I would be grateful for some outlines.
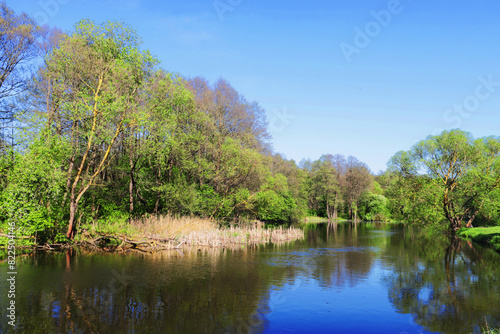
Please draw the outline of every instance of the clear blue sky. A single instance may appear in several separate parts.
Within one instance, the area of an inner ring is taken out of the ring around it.
[[[416,142],[437,131],[459,127],[477,137],[500,134],[500,3],[496,0],[471,1],[385,0],[336,1],[202,0],[171,1],[133,0],[15,0],[7,0],[7,4],[17,12],[23,11],[51,25],[70,31],[75,23],[83,18],[90,18],[99,23],[108,20],[126,21],[143,37],[144,46],[161,60],[164,69],[187,76],[204,76],[212,82],[222,76],[250,100],[257,100],[266,110],[271,126],[274,150],[298,162],[304,158],[316,159],[326,153],[352,155],[367,163],[374,172],[385,169],[388,159],[399,150],[407,150]]]

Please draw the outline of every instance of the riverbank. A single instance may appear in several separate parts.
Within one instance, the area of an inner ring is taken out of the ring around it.
[[[457,235],[461,237],[473,240],[473,241],[490,247],[494,249],[500,253],[500,225],[495,227],[486,227],[464,228],[457,232]]]
[[[75,247],[88,248],[92,250],[117,251],[137,250],[147,252],[152,252],[185,247],[239,247],[247,245],[290,242],[304,238],[304,233],[300,228],[288,227],[278,227],[266,228],[262,222],[258,221],[224,226],[213,220],[194,217],[175,217],[166,215],[158,217],[154,216],[147,216],[137,220],[116,222],[106,222],[84,225],[79,228],[74,240],[64,243],[37,245],[19,245],[22,249],[53,250],[62,250]]]
[[[308,216],[303,219],[303,222],[307,224],[312,223],[324,223],[329,222],[329,219],[324,217],[312,216]],[[344,222],[349,220],[342,218],[338,218],[330,221],[337,222]]]

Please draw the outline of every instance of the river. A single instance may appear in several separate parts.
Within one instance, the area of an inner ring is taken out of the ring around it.
[[[402,225],[345,222],[336,224],[315,224],[304,227],[306,236],[304,240],[286,244],[246,247],[235,249],[183,249],[154,254],[132,253],[91,254],[74,250],[63,253],[41,253],[18,257],[16,283],[16,330],[9,325],[6,311],[9,301],[7,297],[8,283],[5,278],[7,267],[5,260],[0,266],[3,278],[0,282],[1,333],[400,333],[479,333],[482,328],[500,326],[500,254],[464,241],[429,235],[426,231]]]

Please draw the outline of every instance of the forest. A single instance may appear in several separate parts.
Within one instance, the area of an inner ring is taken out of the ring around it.
[[[25,14],[17,14],[0,2],[0,233],[7,234],[9,223],[14,222],[19,236],[35,236],[40,243],[72,240],[81,226],[94,223],[124,222],[147,215],[195,216],[214,220],[221,223],[243,223],[255,220],[277,225],[301,221],[312,216],[333,220],[339,219],[407,222],[453,231],[465,227],[500,224],[500,138],[496,136],[478,138],[458,129],[427,137],[408,150],[395,153],[388,163],[388,169],[375,175],[365,163],[352,156],[325,154],[315,161],[303,160],[297,163],[273,151],[264,109],[255,101],[249,101],[223,78],[211,83],[203,77],[187,77],[164,69],[150,51],[141,49],[141,38],[126,23],[110,22],[98,24],[90,20],[79,21],[71,33],[64,33],[56,28],[39,27],[34,19]]]

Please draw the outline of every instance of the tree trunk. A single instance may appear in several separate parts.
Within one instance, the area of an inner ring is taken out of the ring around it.
[[[331,220],[332,216],[331,218],[329,203],[328,204],[328,199],[327,197],[326,206],[327,216],[328,220]]]
[[[154,210],[155,215],[159,214],[158,213],[158,210],[160,198],[159,194],[158,193],[156,200]]]
[[[133,185],[134,187],[133,181],[134,165],[132,160],[132,156],[130,154],[129,158],[130,168],[130,173],[129,192],[129,213],[131,219],[132,217],[134,208]]]
[[[335,219],[335,221],[338,217],[338,211],[337,213],[338,209],[337,210],[338,202],[338,193],[336,193],[335,196],[335,201],[333,215],[333,219]]]
[[[75,233],[74,225],[76,213],[78,205],[75,198],[74,194],[72,194],[70,204],[70,216],[69,221],[68,230],[66,235],[68,239],[72,239]]]
[[[471,216],[467,222],[466,227],[469,228],[473,227],[472,224],[473,221],[479,212],[479,208],[478,210],[476,210],[472,216]]]
[[[132,176],[129,183],[129,211],[130,217],[132,217],[134,208],[133,190],[133,185]]]

